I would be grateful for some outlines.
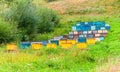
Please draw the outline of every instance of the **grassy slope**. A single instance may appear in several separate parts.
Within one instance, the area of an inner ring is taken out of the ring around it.
[[[108,34],[106,38],[103,42],[99,42],[95,45],[89,45],[89,50],[83,51],[77,49],[76,50],[74,46],[73,49],[68,50],[58,49],[53,50],[49,49],[43,49],[38,51],[34,51],[30,49],[26,50],[22,50],[18,52],[14,53],[6,53],[4,49],[1,48],[5,48],[4,46],[0,48],[0,72],[22,72],[69,72],[67,71],[74,72],[99,72],[97,71],[96,71],[96,67],[100,68],[98,67],[105,64],[103,63],[107,63],[109,58],[115,58],[119,56],[120,50],[120,45],[119,47],[120,41],[120,32],[119,34],[120,28],[119,29],[120,25],[120,14],[116,14],[118,13],[117,9],[116,11],[114,11],[117,7],[114,9],[114,5],[112,12],[108,13],[109,12],[109,8],[108,11],[108,12],[100,14],[96,13],[96,11],[85,14],[80,13],[72,11],[72,15],[69,15],[69,13],[64,13],[64,15],[61,15],[61,28],[56,28],[55,32],[41,36],[41,37],[46,36],[50,38],[54,37],[52,36],[61,35],[67,33],[71,30],[71,26],[77,22],[82,21],[105,21],[111,25],[111,29]],[[96,4],[96,2],[94,6],[98,5]],[[102,1],[101,3],[103,3]],[[83,2],[82,4],[84,4]],[[89,4],[88,2],[87,4]],[[48,3],[47,5],[49,5]],[[58,48],[60,48],[59,46]]]

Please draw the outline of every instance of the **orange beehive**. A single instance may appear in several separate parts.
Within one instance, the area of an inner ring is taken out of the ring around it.
[[[85,43],[78,43],[77,46],[77,48],[82,49],[86,49],[87,48],[87,44]]]
[[[57,48],[57,45],[53,43],[48,43],[47,46],[47,48],[53,48],[53,49]]]
[[[6,47],[8,51],[12,51],[17,50],[17,44],[7,44]]]
[[[33,49],[37,50],[42,48],[42,44],[38,43],[33,43],[32,45],[31,43],[32,49]]]
[[[87,38],[87,44],[95,44],[96,40],[95,42],[95,38]]]

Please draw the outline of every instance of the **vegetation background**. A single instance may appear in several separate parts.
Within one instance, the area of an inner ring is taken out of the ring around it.
[[[120,50],[120,19],[120,0],[0,0],[0,72],[53,72],[108,72],[110,71],[110,67],[118,62],[119,62]],[[19,44],[19,42],[24,41],[36,41],[47,40],[52,38],[55,36],[57,36],[65,34],[71,31],[71,27],[77,22],[81,22],[79,21],[105,21],[110,24],[111,28],[104,41],[96,43],[96,45],[89,45],[88,48],[90,50],[79,50],[74,47],[71,49],[67,50],[61,49],[58,45],[58,49],[47,49],[44,47],[43,49],[35,51],[30,48],[26,50],[21,50],[20,48],[18,52],[12,52],[10,53],[6,52],[6,48],[4,44],[14,42]]]

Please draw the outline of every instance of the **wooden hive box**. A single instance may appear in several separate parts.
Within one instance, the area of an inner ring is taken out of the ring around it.
[[[68,49],[72,48],[73,45],[70,43],[65,43],[60,46],[64,49]]]
[[[8,51],[13,51],[17,50],[17,44],[7,44],[6,47]]]
[[[67,40],[65,39],[61,40],[59,40],[59,44],[60,46],[65,43],[67,43]]]
[[[42,43],[33,43],[31,44],[32,48],[32,49],[37,50],[41,49],[42,47]]]
[[[48,48],[56,49],[57,47],[57,45],[53,43],[48,43],[47,45],[47,49]]]
[[[76,44],[76,40],[70,39],[72,40],[67,40],[67,43],[72,43],[70,44],[74,45]]]
[[[87,38],[87,44],[95,44],[96,40],[95,42],[95,38]]]
[[[87,48],[87,44],[85,43],[78,43],[77,46],[78,49],[86,49]]]

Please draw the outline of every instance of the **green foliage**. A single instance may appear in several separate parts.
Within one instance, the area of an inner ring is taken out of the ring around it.
[[[39,33],[44,33],[53,31],[55,27],[57,27],[59,23],[59,18],[57,14],[57,13],[50,9],[46,8],[41,8],[43,7],[36,8],[36,6],[32,3],[33,2],[29,0],[29,1],[27,0],[23,1],[21,0],[17,0],[19,1],[14,1],[13,4],[10,5],[10,10],[7,11],[8,14],[6,14],[5,19],[10,20],[8,21],[12,22],[10,21],[15,22],[18,24],[19,33],[21,34],[23,42],[24,41],[31,40],[35,40],[36,35]]]
[[[0,43],[4,43],[11,42],[16,39],[17,36],[16,33],[17,32],[16,29],[17,31],[16,26],[11,25],[13,24],[8,24],[10,23],[3,21],[5,20],[0,19]]]
[[[36,33],[37,27],[36,29],[37,25],[37,21],[38,22],[36,17],[36,13],[34,5],[29,1],[25,1],[27,0],[23,1],[19,0],[17,2],[13,2],[15,3],[9,7],[12,7],[9,9],[11,9],[6,18],[9,19],[10,22],[11,20],[18,23],[18,28],[22,34],[24,37],[24,35],[28,35],[28,36],[31,41],[32,38],[32,36],[33,38]]]
[[[55,27],[59,24],[59,20],[60,20],[57,13],[50,9],[46,8],[40,8],[38,12],[38,17],[39,15],[38,19],[39,17],[38,31],[40,33],[49,32],[53,31]]]
[[[46,0],[44,1],[51,2],[56,1],[58,0]]]

